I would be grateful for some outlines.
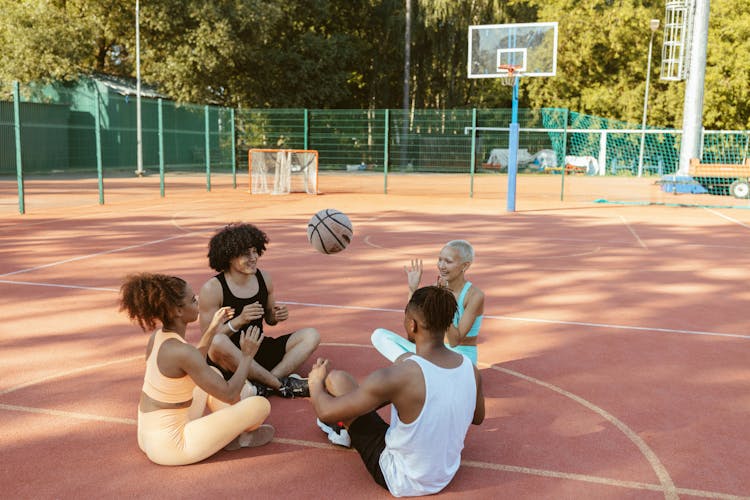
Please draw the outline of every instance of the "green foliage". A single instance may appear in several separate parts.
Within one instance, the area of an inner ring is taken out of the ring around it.
[[[238,107],[401,108],[402,98],[406,1],[412,4],[410,100],[414,108],[510,107],[512,91],[497,80],[466,78],[467,36],[469,25],[559,21],[558,76],[522,80],[521,107],[563,107],[580,112],[639,124],[643,106],[651,18],[664,20],[664,0],[150,0],[140,2],[142,78],[179,101],[218,103]],[[135,77],[134,0],[0,0],[3,22],[0,26],[0,81],[73,80],[81,74],[100,72],[121,76]],[[704,107],[705,128],[750,128],[750,4],[745,0],[720,0],[711,4]],[[661,28],[654,36],[648,124],[661,127],[681,127],[685,83],[659,81],[662,40]]]

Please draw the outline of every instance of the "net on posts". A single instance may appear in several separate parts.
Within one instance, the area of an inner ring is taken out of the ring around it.
[[[250,180],[250,190],[252,194],[287,194],[295,192],[303,192],[309,194],[317,194],[318,158],[318,152],[313,150],[267,149],[250,149],[248,157]]]

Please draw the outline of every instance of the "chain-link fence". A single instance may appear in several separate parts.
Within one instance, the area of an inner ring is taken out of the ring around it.
[[[506,172],[508,165],[510,109],[386,110],[275,109],[238,109],[177,103],[156,97],[141,99],[142,166],[146,173],[206,172],[209,190],[212,173],[232,173],[235,188],[237,174],[247,174],[247,150],[254,148],[318,150],[320,171],[399,173],[457,173],[474,174]],[[71,87],[60,85],[33,86],[1,85],[0,116],[0,175],[19,177],[32,174],[73,175],[132,175],[138,166],[138,117],[135,97],[92,80]],[[533,174],[586,174],[590,176],[653,177],[657,180],[678,173],[681,130],[642,128],[636,125],[552,107],[539,110],[519,110],[520,139],[517,157],[519,172]],[[701,162],[741,165],[749,157],[750,131],[705,131]],[[642,200],[642,194],[631,190],[632,200]],[[606,192],[590,196],[607,199]],[[726,194],[724,189],[712,194]]]

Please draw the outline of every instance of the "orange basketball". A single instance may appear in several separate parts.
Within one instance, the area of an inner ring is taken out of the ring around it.
[[[313,247],[320,252],[326,254],[332,254],[337,253],[345,249],[351,243],[353,236],[353,227],[351,222],[345,214],[335,209],[328,208],[319,211],[312,217],[308,223],[307,232],[308,239]]]

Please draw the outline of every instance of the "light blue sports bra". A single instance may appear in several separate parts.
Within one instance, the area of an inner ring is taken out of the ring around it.
[[[453,320],[453,325],[458,327],[459,322],[464,313],[464,303],[465,297],[472,283],[467,281],[459,295],[457,302],[458,308]],[[476,337],[478,334],[482,323],[483,315],[476,316],[476,318],[466,337]]]

